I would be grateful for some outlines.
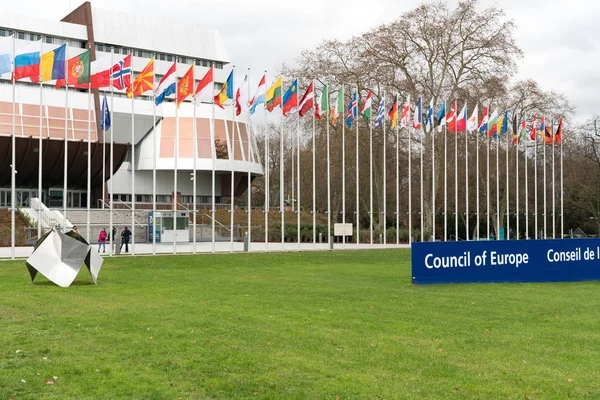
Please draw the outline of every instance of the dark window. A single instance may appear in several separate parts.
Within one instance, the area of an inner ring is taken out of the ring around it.
[[[18,38],[19,39],[24,40],[25,38],[25,33],[23,32],[18,32],[17,36]]]

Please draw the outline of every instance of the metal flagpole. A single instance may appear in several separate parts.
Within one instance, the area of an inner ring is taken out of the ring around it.
[[[479,149],[480,135],[479,129],[476,129],[476,135],[475,139],[476,149],[476,209],[477,207],[476,214],[476,239],[479,240],[480,238],[480,187],[479,183],[480,173],[480,153]]]
[[[489,128],[490,122],[488,118],[488,121],[486,131],[486,150],[487,154],[486,159],[486,185],[487,193],[486,198],[487,202],[486,207],[486,231],[487,233],[486,240],[489,240],[490,236],[490,145]]]
[[[230,217],[230,252],[233,252],[234,248],[233,241],[234,220],[234,216],[235,208],[234,210],[235,170],[235,131],[236,115],[235,107],[236,109],[235,88],[235,80],[236,79],[232,79],[234,85],[233,90],[234,97],[231,104],[232,116],[232,129],[230,137],[231,143],[231,154],[229,154],[229,159],[231,167],[230,197],[230,211],[229,209]],[[232,66],[233,71],[236,66]],[[235,72],[233,77],[235,78]]]
[[[534,203],[534,237],[537,241],[538,237],[538,189],[537,168],[538,170],[537,156],[538,138],[536,133],[534,145]]]
[[[444,241],[447,241],[447,191],[448,193],[447,184],[447,122],[446,117],[447,113],[446,108],[446,100],[444,103],[444,110],[445,114],[444,119],[444,174]]]
[[[432,241],[436,240],[435,230],[436,222],[435,193],[436,195],[435,186],[435,129],[433,121],[433,116],[431,121],[431,132],[430,132],[432,139],[432,197]]]
[[[293,134],[290,137],[290,145],[291,155],[290,159],[291,177],[291,202],[290,206],[293,214],[296,210],[295,184],[295,148]]]
[[[465,234],[465,238],[468,242],[470,236],[469,223],[469,185],[468,162],[468,132],[465,123],[465,223],[466,229]],[[468,109],[467,104],[465,104],[466,113]]]
[[[296,209],[297,217],[297,238],[298,250],[301,251],[301,241],[300,228],[301,216],[300,211],[301,195],[300,172],[300,118],[299,113],[296,113],[297,121],[296,146],[296,154],[297,160],[296,165],[297,195],[297,205]],[[296,79],[299,81],[299,78]]]
[[[15,222],[16,194],[16,148],[16,80],[14,75],[15,65],[14,67],[15,51],[15,40],[16,32],[13,32],[12,67],[12,103],[13,101],[12,114],[11,161],[11,259],[15,260],[15,248],[16,244],[15,231],[16,231]],[[66,128],[67,124],[65,119],[65,145],[66,143]],[[63,194],[64,201],[66,201],[66,194]],[[65,187],[66,185],[66,177],[65,179]],[[65,159],[65,166],[66,164],[66,157]],[[63,221],[63,226],[65,225]]]
[[[110,131],[110,177],[109,194],[110,198],[109,235],[109,242],[110,248],[109,253],[111,257],[113,254],[113,245],[115,245],[113,235],[113,230],[114,192],[114,181],[113,177],[114,165],[114,127],[115,121],[112,117]],[[114,65],[114,48],[111,49],[110,87],[111,100],[110,109],[114,111],[114,97],[112,77],[113,71],[112,69]],[[154,203],[156,200],[156,195],[154,195]]]
[[[88,130],[87,134],[88,138],[87,149],[87,183],[86,216],[86,239],[89,244],[90,242],[90,223],[91,193],[91,85],[88,81]]]
[[[556,208],[555,207],[555,197],[556,199],[555,192],[555,143],[554,138],[553,136],[552,147],[552,214],[552,239],[556,239],[555,213]]]
[[[176,254],[177,240],[177,221],[178,197],[177,199],[178,177],[177,175],[178,171],[178,164],[179,142],[179,115],[177,103],[177,91],[175,94],[175,102],[176,124],[175,134],[174,155],[174,187],[172,203],[173,201],[173,228],[174,232],[173,243],[173,254]],[[174,59],[175,65],[175,79],[177,82],[177,58],[175,55]]]
[[[314,109],[316,109],[315,103],[317,102],[314,80],[312,81],[313,93],[313,101],[312,124],[312,130],[313,128],[312,137],[312,212],[313,234],[313,249],[316,249],[316,173],[315,169],[316,167],[316,147],[315,143],[316,137],[316,125]]]
[[[399,204],[399,124],[397,119],[395,130],[396,137],[395,148],[395,168],[396,194],[396,208],[395,212],[396,220],[396,231],[395,233],[396,239],[395,241],[398,246],[399,242],[400,213]],[[399,109],[399,97],[397,93],[396,98],[396,104]]]
[[[68,62],[65,62],[65,78],[66,82],[65,87],[65,117],[64,146],[64,176],[63,199],[63,232],[66,232],[67,210],[68,186],[67,181],[68,183],[68,120],[69,100],[68,89],[69,85],[68,74]],[[65,51],[65,59],[68,60],[68,40]]]
[[[356,236],[356,246],[358,250],[360,242],[360,207],[359,203],[360,199],[359,188],[359,178],[360,180],[359,171],[359,115],[358,111],[359,95],[358,86],[356,89],[356,183]]]
[[[560,124],[562,121],[562,116],[559,123],[561,129],[560,144],[560,150],[559,148],[560,154],[560,228],[559,237],[561,240],[564,236],[564,192],[563,159],[563,141],[564,141],[562,133],[562,124]],[[554,139],[553,142],[554,144]]]
[[[250,167],[251,165],[251,145],[250,130],[254,135],[254,130],[252,124],[250,116],[248,116],[249,120],[249,124],[246,125],[247,149],[247,164],[248,168],[247,175],[247,186],[248,184],[247,193],[247,221],[248,229],[247,227],[248,241],[248,251],[252,250],[251,249],[252,236],[251,235],[251,205],[251,197],[252,183]],[[250,88],[250,68],[248,68],[247,75],[247,99],[246,106],[249,110]]]
[[[43,158],[42,154],[43,144],[42,140],[43,128],[43,86],[42,79],[40,79],[39,85],[40,93],[40,103],[39,110],[40,116],[39,121],[40,125],[39,129],[38,148],[38,198],[40,203],[42,203],[42,164]],[[41,228],[41,205],[39,203],[37,213],[37,231],[38,239],[42,237]],[[40,43],[40,55],[43,54],[43,39]],[[43,76],[42,70],[43,64],[40,61],[40,76]]]
[[[545,140],[545,133],[544,131],[543,152],[543,186],[544,190],[543,197],[543,219],[544,217],[543,226],[543,239],[547,239],[547,181],[546,176],[547,176],[546,172],[547,168],[546,159],[546,150],[547,144]],[[553,132],[553,119],[551,122],[551,132]]]
[[[192,178],[193,188],[192,192],[193,200],[192,198],[193,208],[193,219],[192,223],[193,227],[192,237],[193,243],[192,250],[193,254],[196,254],[197,222],[197,168],[198,148],[197,131],[196,108],[196,99],[192,96],[193,118],[193,122],[192,126],[193,132],[193,173]],[[195,86],[195,81],[193,81],[191,85]],[[192,64],[192,68],[195,66]]]
[[[346,209],[345,200],[345,122],[343,117],[345,108],[345,104],[343,94],[344,85],[342,85],[342,89],[338,96],[342,95],[342,106],[340,110],[338,110],[340,113],[342,121],[341,120],[342,126],[342,222],[343,226],[342,243],[343,248],[345,248],[346,239],[345,232],[346,215],[345,214]],[[339,99],[338,102],[339,105]]]
[[[409,123],[408,122],[406,128],[408,135],[408,237],[408,241],[410,245],[412,242],[412,148],[411,150],[412,144],[412,137]]]
[[[529,222],[528,207],[529,203],[528,192],[528,158],[527,154],[528,148],[527,150],[528,145],[527,144],[524,148],[524,152],[523,156],[524,156],[525,169],[524,174],[525,172],[525,239],[528,240],[529,238]]]
[[[282,112],[280,120],[280,185],[280,203],[281,225],[281,251],[283,251],[285,247],[285,217],[284,194],[285,189],[284,184],[284,139],[283,128],[284,124],[283,113],[283,89],[281,92],[281,108]],[[282,90],[283,88],[283,81],[282,83]]]
[[[496,230],[495,228],[496,235],[496,239],[500,241],[500,197],[499,176],[500,172],[499,167],[499,151],[500,133],[497,128],[496,135],[498,136],[496,140]]]
[[[330,160],[330,115],[329,108],[330,110],[329,99],[329,88],[326,82],[324,88],[327,88],[327,94],[326,92],[327,100],[327,110],[320,110],[325,112],[327,116],[326,132],[327,144],[327,219],[328,229],[327,233],[328,249],[331,249],[333,244],[332,242],[331,229],[331,189]]]
[[[510,196],[509,173],[509,153],[511,138],[511,136],[507,130],[506,134],[507,138],[506,151],[506,226],[505,239],[510,239],[509,233],[510,231]],[[505,112],[505,117],[508,118],[508,114],[509,113]],[[509,124],[508,120],[506,123]]]
[[[153,151],[153,164],[152,187],[152,203],[153,221],[152,244],[152,254],[156,256],[156,239],[157,211],[156,206],[157,186],[156,182],[157,154],[157,141],[156,118],[156,95],[154,88],[153,90],[153,125],[152,129]],[[153,87],[156,88],[155,79],[156,75],[153,73]],[[153,56],[156,58],[156,55]]]
[[[424,240],[424,194],[423,170],[424,142],[423,143],[424,136],[423,128],[419,127],[420,143],[420,230],[421,242],[425,241]],[[422,106],[422,99],[420,99],[420,103]],[[420,115],[419,118],[421,120],[422,115]],[[418,108],[416,111],[420,111]]]
[[[385,128],[385,115],[382,121],[383,159],[383,221],[382,225],[383,237],[383,243],[385,247],[387,243],[387,232],[386,228],[387,222],[387,140]]]
[[[264,192],[265,202],[264,206],[265,220],[265,238],[264,236],[265,244],[265,251],[268,252],[268,244],[269,240],[268,236],[269,220],[269,209],[270,211],[269,202],[270,192],[269,171],[269,138],[268,117],[266,103],[262,106],[264,107],[265,125],[265,131],[264,154],[264,166],[265,170],[264,174],[265,194]],[[265,85],[266,83],[266,76],[267,72],[265,69]]]
[[[134,106],[135,92],[132,86],[131,121],[131,175],[131,198],[131,223],[132,227],[131,232],[131,254],[135,256],[135,188],[135,128],[134,130],[135,124],[134,123],[135,119]]]
[[[371,248],[373,245],[373,185],[373,131],[372,122],[369,117],[369,157],[370,161],[369,166],[369,185],[370,189],[369,212],[369,226],[370,242]]]
[[[455,208],[454,212],[455,216],[455,241],[459,241],[459,216],[458,193],[458,131],[457,126],[458,112],[457,103],[455,99],[454,114],[454,121],[455,127],[454,131],[455,141],[455,152],[454,156],[455,172],[455,180],[454,184],[455,188],[455,202],[454,206]]]
[[[212,253],[215,253],[215,229],[216,197],[215,193],[216,189],[216,155],[215,132],[215,109],[214,98],[212,95],[214,95],[214,79],[213,81],[213,89],[211,94],[212,100],[211,105],[211,125],[210,129],[211,149],[211,249]],[[211,66],[214,73],[214,61]]]
[[[516,152],[515,150],[516,176],[515,182],[516,188],[516,206],[515,204],[516,210],[516,235],[519,240],[520,238],[520,225],[519,202],[519,156],[518,158],[519,152],[520,132],[517,137]]]

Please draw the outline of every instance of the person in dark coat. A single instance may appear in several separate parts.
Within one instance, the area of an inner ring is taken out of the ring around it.
[[[123,245],[125,245],[125,253],[128,253],[129,251],[128,245],[131,237],[131,232],[128,228],[126,225],[121,233],[121,239],[122,239],[120,248],[122,249]]]

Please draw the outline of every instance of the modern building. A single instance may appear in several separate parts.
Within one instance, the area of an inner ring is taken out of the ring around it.
[[[17,205],[27,207],[30,198],[38,197],[39,173],[39,138],[42,137],[41,199],[49,208],[61,208],[66,194],[68,208],[86,207],[88,194],[94,208],[109,204],[111,193],[116,207],[129,207],[133,200],[139,210],[152,208],[153,172],[156,167],[156,200],[160,209],[172,209],[174,199],[186,209],[193,203],[193,185],[196,185],[197,205],[208,207],[211,202],[213,165],[216,172],[215,194],[217,204],[224,205],[245,192],[250,181],[263,172],[249,115],[245,112],[234,119],[231,108],[223,110],[210,104],[195,104],[186,100],[177,111],[172,99],[155,108],[151,91],[131,101],[123,91],[115,90],[55,89],[55,82],[40,84],[22,80],[13,85],[7,73],[0,82],[0,207],[8,207],[10,203],[12,135],[15,131]],[[176,59],[178,78],[194,63],[196,85],[212,64],[215,68],[215,90],[219,89],[230,71],[225,71],[229,58],[219,32],[201,27],[95,8],[87,1],[60,21],[0,13],[0,40],[14,33],[16,50],[38,42],[43,53],[67,42],[67,59],[90,49],[92,60],[108,57],[113,65],[128,54],[133,54],[132,65],[134,76],[141,71],[151,58],[155,57],[156,85]],[[111,110],[114,139],[100,128],[100,105],[105,94]],[[88,138],[91,138],[91,193],[87,192],[88,174]],[[211,143],[211,123],[213,112],[215,143]],[[193,117],[195,113],[197,142],[193,141]],[[195,165],[197,180],[190,179]],[[177,193],[173,190],[177,170]],[[66,166],[67,193],[64,192]],[[234,189],[231,194],[232,168]],[[113,164],[113,175],[111,179],[111,157]],[[194,145],[197,156],[194,163]]]

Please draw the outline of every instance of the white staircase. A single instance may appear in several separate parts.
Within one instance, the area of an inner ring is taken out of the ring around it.
[[[30,208],[25,208],[21,210],[26,214],[37,224],[38,222],[38,215],[40,218],[39,223],[42,228],[51,229],[51,228],[62,227],[64,219],[62,213],[56,210],[50,210],[43,204],[39,198],[30,198]],[[72,228],[73,224],[68,219],[65,221],[67,230]]]

